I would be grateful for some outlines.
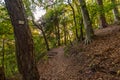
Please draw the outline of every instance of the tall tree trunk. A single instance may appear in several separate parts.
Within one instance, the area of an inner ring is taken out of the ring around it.
[[[100,20],[99,24],[99,28],[103,28],[107,27],[107,24],[104,12],[102,11],[104,10],[103,5],[103,0],[97,0],[97,4],[98,4],[100,9],[99,14],[99,22]]]
[[[78,35],[77,24],[76,20],[74,7],[71,5],[70,0],[68,0],[68,3],[72,10],[73,16],[74,21],[75,29],[76,38],[78,39]]]
[[[81,9],[83,20],[86,33],[86,38],[85,42],[86,44],[90,43],[92,38],[94,34],[94,32],[92,28],[92,25],[90,19],[89,14],[87,9],[85,0],[79,0],[81,7]]]
[[[118,8],[116,5],[116,0],[111,0],[112,4],[114,4],[113,12],[114,18],[114,22],[119,22],[120,20],[120,18]]]
[[[5,0],[6,6],[11,19],[12,24],[14,29],[14,33],[16,46],[16,52],[18,67],[18,69],[21,74],[23,78],[23,80],[39,80],[39,75],[36,64],[35,59],[34,52],[33,41],[32,36],[28,23],[25,13],[25,10],[23,5],[22,0]]]

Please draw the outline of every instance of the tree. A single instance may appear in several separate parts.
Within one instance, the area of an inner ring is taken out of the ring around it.
[[[47,38],[45,34],[45,31],[43,30],[44,22],[42,19],[41,21],[39,20],[41,23],[41,24],[38,23],[34,21],[34,17],[32,20],[32,21],[35,26],[40,30],[41,30],[43,36],[46,46],[47,51],[49,51],[50,50],[49,45]]]
[[[85,29],[86,33],[86,38],[85,42],[86,44],[90,43],[92,38],[94,34],[94,32],[92,28],[92,25],[90,19],[89,14],[87,9],[85,0],[79,0],[81,7],[81,11],[83,19]]]
[[[107,27],[107,24],[104,12],[103,4],[103,0],[97,0],[97,3],[99,7],[99,22],[100,20],[99,24],[99,28],[103,28]]]
[[[32,21],[33,25],[41,31],[44,39],[44,43],[45,41],[47,51],[49,51],[50,50],[49,45],[45,32],[43,28],[45,23],[45,19],[44,21],[43,17],[41,18],[37,21],[35,21],[35,18],[33,13],[34,9],[31,9],[32,4],[33,5],[29,0],[25,2],[27,4],[25,4],[28,14],[29,12],[28,16],[32,18]],[[32,10],[33,10],[33,11],[32,12]]]
[[[74,23],[75,27],[75,29],[76,39],[78,39],[78,34],[77,25],[75,12],[74,8],[71,3],[70,0],[68,0],[68,3],[72,10]]]
[[[116,5],[116,0],[111,0],[111,1],[114,6],[113,11],[114,19],[115,21],[113,22],[119,22],[120,20],[118,8]]]
[[[25,10],[23,5],[22,0],[5,0],[6,7],[10,16],[11,20],[14,30],[15,39],[16,47],[16,52],[18,67],[18,69],[21,74],[23,78],[23,80],[39,80],[39,75],[36,65],[34,53],[33,42],[32,36],[28,23],[25,13]]]
[[[79,10],[80,4],[79,6],[79,1],[73,0],[74,3],[77,9],[77,14],[78,12],[77,17],[78,15],[77,19],[78,18],[79,29],[80,33],[79,37],[79,41],[83,41],[84,40],[83,31],[83,21],[80,9]]]

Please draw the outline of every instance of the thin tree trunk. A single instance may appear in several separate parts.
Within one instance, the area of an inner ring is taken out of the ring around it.
[[[30,11],[32,19],[32,22],[34,25],[35,26],[40,30],[41,30],[43,36],[46,46],[47,51],[49,51],[50,50],[48,41],[44,31],[42,27],[42,22],[41,24],[37,23],[34,21],[35,19],[32,12]],[[29,6],[28,8],[30,9]]]
[[[75,11],[72,5],[71,6],[70,0],[68,0],[68,3],[72,10],[73,16],[74,21],[75,29],[76,38],[78,39],[78,35],[77,24],[75,15]]]
[[[5,39],[3,39],[2,46],[2,66],[0,68],[0,80],[7,80],[5,79],[5,75],[4,62],[4,53],[5,55],[4,49],[5,45],[4,47],[5,41]]]
[[[92,38],[94,34],[94,32],[92,28],[92,25],[90,19],[89,14],[87,9],[85,0],[79,0],[80,2],[82,15],[85,29],[86,33],[86,38],[85,42],[86,44],[90,43]]]
[[[4,61],[5,49],[5,39],[3,39],[2,44],[3,44],[2,47],[2,66],[4,69]]]
[[[120,20],[120,18],[118,8],[116,5],[116,0],[111,0],[112,4],[114,4],[113,12],[114,18],[114,22],[119,22]]]
[[[21,74],[23,78],[23,80],[39,80],[39,75],[36,64],[35,59],[34,49],[33,45],[33,41],[32,36],[28,23],[27,18],[25,14],[25,10],[23,5],[22,0],[5,0],[6,6],[11,19],[12,24],[14,29],[14,33],[16,46],[16,54],[18,66],[18,69]]]
[[[99,15],[99,22],[100,20],[99,24],[99,28],[103,28],[107,27],[107,24],[104,12],[102,11],[104,10],[103,5],[103,1],[101,0],[97,0],[97,4],[98,4],[100,8]]]
[[[83,33],[83,20],[81,20],[80,23],[80,41],[83,41],[84,40]]]
[[[41,28],[41,29],[44,39],[46,46],[47,50],[49,51],[50,50],[47,38],[46,37],[45,33],[42,27]]]
[[[40,30],[41,30],[44,40],[46,45],[46,49],[49,51],[50,50],[47,38],[46,37],[45,33],[41,25],[36,23],[34,20],[32,20],[33,24]]]

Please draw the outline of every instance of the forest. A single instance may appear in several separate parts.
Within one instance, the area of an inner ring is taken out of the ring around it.
[[[120,0],[0,0],[0,80],[120,80]]]

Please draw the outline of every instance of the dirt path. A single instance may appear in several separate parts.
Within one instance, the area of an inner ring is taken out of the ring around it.
[[[67,79],[66,72],[67,74],[67,70],[71,63],[71,60],[68,58],[64,56],[64,47],[61,47],[53,49],[47,53],[52,57],[49,59],[50,60],[42,64],[39,64],[38,68],[39,66],[39,71],[41,75],[41,79],[42,78],[41,80],[65,80],[66,77]]]

